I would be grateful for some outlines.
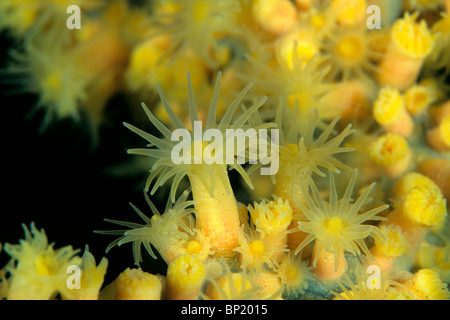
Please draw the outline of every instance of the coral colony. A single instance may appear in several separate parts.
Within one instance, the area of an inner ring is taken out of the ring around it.
[[[450,230],[447,211],[450,192],[450,0],[162,0],[158,1],[2,0],[0,4],[0,29],[18,41],[10,51],[3,77],[24,79],[21,89],[40,96],[35,108],[45,111],[42,128],[64,119],[88,118],[93,141],[103,122],[108,101],[115,93],[124,92],[137,96],[147,118],[124,122],[126,134],[142,138],[145,147],[129,146],[128,157],[138,157],[147,164],[137,170],[151,170],[142,186],[149,209],[131,205],[139,217],[123,214],[124,221],[105,218],[104,229],[94,231],[112,240],[103,257],[94,257],[87,247],[83,254],[69,245],[58,249],[47,238],[37,216],[31,226],[23,225],[25,236],[16,243],[2,243],[2,253],[10,260],[0,271],[0,297],[6,299],[334,299],[413,299],[450,299]],[[135,263],[105,284],[110,249],[133,255]],[[229,171],[234,169],[251,198],[246,204],[237,199],[235,184],[230,181]],[[151,274],[141,263],[145,254],[166,265],[164,274]],[[155,204],[156,196],[164,198],[167,205],[163,211]]]

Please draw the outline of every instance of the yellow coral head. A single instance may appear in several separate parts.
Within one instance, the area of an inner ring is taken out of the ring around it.
[[[286,230],[292,219],[292,210],[287,199],[285,202],[282,198],[277,197],[276,200],[270,201],[268,202],[264,201],[260,203],[255,203],[253,208],[251,205],[248,208],[253,222],[258,230],[265,233],[270,234],[287,231]]]
[[[446,284],[441,280],[438,270],[434,269],[425,268],[419,270],[414,276],[412,280],[414,293],[418,299],[438,300],[447,300],[450,298],[450,294]]]
[[[312,195],[304,189],[305,200],[305,204],[298,203],[304,215],[305,221],[298,222],[300,231],[306,232],[308,235],[298,247],[295,252],[295,255],[315,239],[315,252],[312,266],[316,266],[319,258],[321,254],[326,252],[334,254],[336,264],[334,269],[337,269],[337,265],[342,251],[347,251],[355,255],[361,254],[361,250],[371,257],[371,255],[364,241],[366,237],[371,236],[383,242],[383,236],[377,226],[362,224],[366,221],[373,220],[384,220],[384,218],[376,215],[390,206],[383,205],[360,214],[361,207],[366,203],[369,194],[375,185],[374,183],[365,189],[355,202],[351,202],[351,197],[357,176],[357,170],[355,169],[342,199],[338,199],[337,195],[336,186],[333,174],[330,173],[330,197],[329,202],[325,202],[322,198],[315,184],[311,183],[310,187]]]
[[[433,188],[427,185],[420,185],[409,191],[403,203],[403,210],[404,214],[416,222],[429,226],[434,226],[443,222],[447,215],[446,200],[439,189]]]
[[[61,248],[54,250],[53,244],[49,244],[44,230],[38,230],[32,222],[30,231],[24,224],[25,237],[18,245],[5,244],[5,251],[10,255],[13,262],[7,266],[7,270],[10,275],[7,299],[31,300],[35,299],[40,300],[46,300],[54,297],[56,293],[66,289],[67,273],[67,268],[72,265],[79,265],[81,261],[80,257],[76,256],[78,250],[73,250],[71,246]]]
[[[405,104],[402,96],[398,90],[393,88],[385,87],[380,90],[377,100],[374,102],[373,115],[375,119],[379,124],[384,125],[390,124],[394,122],[398,119],[405,108]]]
[[[139,268],[135,269],[128,268],[124,271],[123,271],[115,281],[116,293],[115,298],[119,300],[158,300],[161,298],[162,286],[161,280],[156,276],[143,271]]]
[[[402,52],[408,56],[419,59],[423,58],[429,54],[433,48],[435,40],[435,38],[429,30],[425,21],[416,22],[418,14],[416,13],[412,15],[406,12],[404,18],[399,20],[393,25],[391,33],[391,39],[395,46]]]
[[[407,155],[409,148],[407,141],[401,136],[396,134],[388,133],[380,137],[369,146],[369,154],[371,159],[378,164],[382,166],[387,166],[392,165],[405,158]]]
[[[409,191],[416,187],[420,185],[426,185],[432,188],[437,189],[437,192],[439,192],[439,188],[433,180],[426,176],[420,173],[416,172],[407,172],[395,185],[393,191],[393,195],[397,200],[403,201]]]
[[[436,98],[435,94],[430,86],[420,85],[414,85],[405,92],[404,96],[405,106],[409,113],[415,116],[422,114],[426,111],[430,104],[434,102]]]
[[[381,225],[380,229],[385,239],[384,244],[379,241],[375,240],[375,244],[377,248],[383,253],[391,257],[397,257],[401,255],[405,254],[408,248],[408,243],[406,238],[406,234],[402,231],[401,227],[397,225],[389,224],[391,225]]]
[[[195,299],[198,297],[201,288],[206,278],[206,269],[202,261],[192,255],[183,255],[178,257],[170,263],[167,272],[167,287],[169,298],[174,299]]]

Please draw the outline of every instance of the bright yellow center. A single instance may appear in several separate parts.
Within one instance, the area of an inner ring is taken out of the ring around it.
[[[329,232],[333,234],[337,234],[342,232],[343,226],[342,219],[339,217],[332,217],[326,221],[326,227]]]
[[[51,92],[58,91],[62,88],[62,76],[61,72],[57,71],[50,73],[48,76],[43,79],[43,84],[46,89]]]
[[[374,142],[369,146],[369,155],[372,160],[378,164],[382,166],[387,166],[392,165],[405,158],[407,154],[409,149],[407,141],[401,136],[395,134],[389,133],[380,137]]]
[[[37,274],[41,276],[50,276],[50,271],[48,267],[47,259],[44,257],[40,256],[35,260],[36,270]]]
[[[363,45],[361,42],[361,38],[360,40],[357,36],[351,35],[353,36],[348,36],[343,38],[342,40],[337,43],[336,50],[336,54],[342,59],[350,61],[358,60],[362,55],[363,51]]]
[[[208,1],[202,1],[195,1],[192,7],[192,18],[196,23],[200,23],[204,21],[209,11]]]
[[[265,247],[264,243],[260,240],[253,240],[249,245],[249,250],[253,256],[261,256],[263,255],[265,251]]]
[[[202,246],[199,242],[195,240],[192,240],[187,243],[186,248],[187,253],[192,255],[195,254],[200,254],[202,250]]]
[[[141,70],[141,72],[150,72],[154,65],[162,58],[162,52],[152,43],[150,42],[137,48],[133,53],[131,59],[131,66],[133,70]]]
[[[172,261],[169,265],[167,273],[167,280],[175,287],[181,290],[198,287],[202,284],[205,278],[206,274],[206,270],[202,262],[198,259],[193,256],[189,255],[178,256],[174,261]]]
[[[325,25],[326,21],[326,17],[322,14],[317,13],[319,14],[314,14],[311,18],[311,23],[315,28],[317,30],[322,30],[322,29]]]
[[[285,271],[285,273],[287,280],[288,283],[295,283],[300,277],[300,273],[299,269],[293,266],[288,266]]]

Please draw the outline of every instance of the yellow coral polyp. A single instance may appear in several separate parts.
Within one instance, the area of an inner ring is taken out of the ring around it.
[[[93,255],[88,250],[87,245],[85,251],[82,257],[81,266],[81,276],[80,287],[71,289],[67,288],[67,290],[61,292],[62,299],[73,300],[98,300],[100,291],[102,287],[108,264],[108,260],[105,258],[103,258],[97,266]]]
[[[358,213],[362,205],[366,200],[374,185],[368,186],[354,203],[350,203],[351,196],[356,179],[357,170],[354,170],[353,174],[341,200],[338,200],[333,174],[330,174],[330,198],[329,202],[325,202],[321,197],[317,188],[313,183],[310,187],[312,195],[304,190],[305,205],[301,203],[297,203],[302,211],[302,219],[298,223],[298,228],[309,235],[297,248],[295,253],[298,253],[307,245],[315,239],[313,266],[316,266],[319,259],[323,254],[329,253],[334,255],[334,260],[333,264],[336,270],[342,256],[343,250],[348,251],[355,255],[360,254],[361,250],[370,256],[371,255],[366,244],[362,240],[370,235],[382,241],[383,237],[378,227],[361,224],[367,220],[382,220],[384,219],[375,215],[386,209],[389,205],[383,205],[370,210],[363,214]]]
[[[251,218],[257,229],[258,230],[266,234],[272,234],[286,231],[292,219],[293,214],[292,209],[289,204],[288,200],[283,201],[282,197],[275,200],[266,202],[266,201],[259,203],[254,203],[254,208],[250,205],[248,208]]]
[[[158,47],[153,38],[150,42],[142,44],[136,48],[131,57],[130,64],[131,69],[140,70],[143,72],[148,72],[157,62],[161,60],[163,53]]]
[[[303,292],[308,286],[308,280],[312,280],[313,278],[311,271],[312,267],[308,267],[307,263],[301,260],[300,257],[288,254],[283,259],[276,269],[276,274],[281,280],[281,282],[284,288],[284,292],[288,294],[292,294],[298,292]]]
[[[376,46],[381,40],[381,35],[370,32],[364,28],[360,27],[341,28],[338,32],[329,33],[325,35],[323,46],[325,52],[324,54],[330,62],[331,66],[328,77],[333,80],[338,80],[342,79],[346,81],[351,79],[358,82],[362,85],[371,79],[372,75],[376,73],[376,64],[381,58],[384,55],[376,50]]]
[[[182,240],[180,246],[176,250],[174,255],[178,256],[188,254],[186,255],[191,255],[196,257],[203,261],[207,260],[208,257],[212,254],[210,242],[208,238],[204,234],[204,233],[197,229],[194,229],[194,235],[187,239]]]
[[[256,271],[257,273],[267,267],[272,268],[275,266],[277,257],[282,253],[287,251],[285,243],[280,239],[284,238],[285,234],[275,234],[267,235],[259,234],[251,230],[244,230],[244,226],[242,226],[239,236],[239,246],[233,250],[240,254],[241,268],[242,268],[251,272]]]
[[[341,42],[337,44],[335,53],[341,57],[342,59],[351,61],[356,59],[360,57],[363,51],[363,47],[361,43],[357,37],[353,36],[349,36],[349,37],[342,39],[341,38]]]
[[[199,242],[195,240],[192,240],[188,242],[186,246],[186,250],[188,254],[192,255],[196,254],[196,255],[200,254],[202,250],[202,246]]]
[[[156,276],[143,271],[139,268],[135,269],[128,268],[121,273],[115,281],[115,299],[120,300],[160,300],[162,292],[162,284],[160,279]]]
[[[133,149],[128,152],[148,156],[157,159],[153,170],[149,176],[145,187],[147,191],[152,182],[156,180],[151,191],[151,195],[170,178],[175,177],[171,187],[171,198],[173,203],[176,192],[181,180],[185,175],[189,178],[195,203],[197,228],[210,239],[211,249],[217,255],[225,256],[234,254],[233,249],[237,247],[240,224],[237,203],[228,176],[226,163],[209,163],[202,162],[198,164],[192,162],[175,164],[172,158],[172,151],[179,144],[171,138],[172,134],[169,128],[162,124],[144,104],[144,109],[149,119],[163,135],[162,139],[145,132],[131,125],[124,124],[137,134],[150,142],[150,149]],[[214,128],[222,132],[231,129],[241,129],[265,102],[266,98],[255,100],[249,109],[232,122],[233,116],[252,84],[247,85],[237,96],[230,105],[221,120],[217,123],[216,117],[220,87],[221,73],[219,73],[214,89],[213,97],[208,114],[206,124],[202,129]],[[169,116],[171,122],[176,129],[185,129],[189,135],[189,143],[200,143],[199,139],[195,139],[193,129],[188,130],[178,117],[170,106],[161,88],[157,87],[164,108]],[[199,119],[191,81],[188,77],[188,107],[192,124]],[[229,166],[237,170],[250,186],[251,181],[240,163],[230,163]],[[221,141],[226,146],[226,140]],[[200,150],[206,145],[202,144]],[[223,134],[224,139],[228,136]]]
[[[393,257],[397,257],[402,255],[407,252],[408,246],[407,236],[402,230],[400,226],[391,224],[389,225],[382,225],[380,228],[385,240],[382,244],[380,241],[375,240],[375,245],[380,251],[388,256]]]
[[[14,300],[47,300],[55,297],[58,292],[65,291],[66,287],[67,273],[67,268],[71,265],[79,265],[82,259],[76,256],[77,251],[73,250],[71,246],[67,246],[56,250],[53,248],[53,244],[49,244],[46,236],[44,230],[38,230],[32,222],[30,231],[24,224],[25,238],[18,245],[5,244],[5,250],[11,257],[14,262],[11,266],[6,269],[10,276],[7,295],[7,299]]]
[[[46,88],[45,91],[48,92],[55,92],[59,90],[61,90],[62,82],[62,75],[60,71],[56,70],[55,71],[46,76],[42,81],[42,85]],[[55,98],[53,97],[48,97],[51,98]]]
[[[266,249],[264,244],[263,241],[259,240],[252,240],[248,245],[249,251],[251,255],[256,256],[260,256],[264,254],[264,252]]]
[[[338,280],[337,282],[342,291],[341,293],[332,292],[338,300],[378,300],[395,299],[395,291],[394,287],[398,287],[399,283],[393,280],[392,270],[381,270],[376,277],[373,274],[373,270],[368,268],[376,267],[370,259],[363,258],[362,263],[358,261],[356,264],[354,272],[354,278],[350,279],[349,274],[344,274],[345,286],[342,280]]]
[[[155,259],[157,258],[151,247],[154,246],[165,261],[169,263],[178,255],[184,242],[194,235],[192,218],[191,214],[194,208],[188,208],[194,203],[186,200],[189,194],[186,190],[177,200],[173,206],[168,201],[167,211],[161,215],[146,193],[145,198],[152,211],[153,215],[150,219],[136,207],[131,204],[132,207],[145,222],[143,225],[130,222],[105,219],[106,221],[131,228],[130,230],[105,231],[96,231],[99,233],[121,235],[121,237],[112,242],[106,249],[107,252],[116,245],[121,245],[129,242],[133,242],[133,255],[135,260],[135,264],[139,265],[142,260],[141,249],[142,244],[148,253]]]
[[[331,299],[333,294],[339,299],[449,299],[450,255],[448,204],[450,197],[450,103],[447,83],[450,75],[450,0],[155,0],[0,0],[0,32],[10,38],[0,50],[8,56],[0,81],[13,93],[30,93],[23,99],[36,101],[30,115],[43,116],[43,126],[65,117],[82,132],[85,124],[96,130],[104,123],[118,135],[127,133],[109,126],[125,113],[127,128],[144,139],[125,152],[140,157],[111,170],[127,177],[144,169],[148,174],[143,190],[151,212],[148,216],[131,204],[142,221],[132,222],[104,219],[121,227],[96,233],[115,236],[105,251],[115,256],[126,248],[137,269],[126,268],[105,277],[108,261],[104,258],[98,263],[87,249],[82,257],[70,246],[59,248],[33,225],[25,230],[25,237],[16,244],[0,244],[0,252],[11,259],[0,271],[0,299],[122,300],[175,299]],[[63,133],[55,144],[74,136],[63,131],[73,128],[64,121],[47,133]],[[210,312],[214,309],[185,305],[180,313]],[[230,130],[235,133],[234,148],[225,154],[219,148],[228,146]],[[12,133],[24,126],[6,115],[2,122],[13,126]],[[144,99],[143,110],[129,109],[134,99]],[[143,248],[157,262],[144,266]],[[245,311],[270,312],[272,310],[248,306]],[[44,180],[48,177],[48,170],[35,170]],[[7,220],[1,226],[9,230],[11,214],[6,214]],[[15,103],[1,99],[8,111]],[[11,150],[26,154],[28,146]],[[28,111],[26,107],[17,109],[18,116]],[[253,141],[253,130],[261,134]],[[65,151],[55,145],[58,155]],[[115,205],[105,211],[121,209]]]
[[[446,200],[443,196],[441,191],[426,185],[420,185],[409,191],[403,203],[403,210],[404,214],[414,221],[428,226],[434,226],[440,224],[445,219],[447,215]]]
[[[201,288],[206,278],[206,269],[202,261],[192,255],[183,255],[178,257],[168,265],[166,280],[167,278],[167,293],[170,299],[180,300],[191,299],[197,299],[200,293]]]
[[[404,18],[397,21],[392,27],[391,36],[392,41],[400,51],[411,57],[421,59],[428,55],[432,50],[434,45],[435,39],[424,20],[416,22],[418,14],[411,15],[406,12]]]
[[[398,89],[387,87],[383,87],[380,91],[378,96],[374,104],[373,111],[373,115],[376,121],[382,125],[387,125],[393,123],[398,120],[405,108],[405,104],[402,96]]]
[[[409,147],[407,141],[401,136],[396,134],[388,133],[375,140],[369,147],[369,154],[371,159],[378,164],[382,166],[389,166],[395,164],[403,159],[407,156],[409,151]]]
[[[127,83],[131,90],[135,91],[138,90],[143,90],[149,88],[154,88],[158,83],[167,83],[170,74],[166,69],[166,62],[164,59],[164,53],[170,43],[168,38],[164,36],[153,38],[141,43],[134,48],[130,55],[129,64],[126,74]]]
[[[333,217],[325,221],[325,227],[329,233],[336,235],[338,235],[342,232],[343,228],[343,222],[341,218],[339,217]]]
[[[407,89],[407,90],[404,94],[404,98],[405,106],[406,110],[411,114],[415,116],[419,115],[424,114],[430,105],[435,101],[436,97],[432,91],[430,87],[423,85],[414,85]]]
[[[420,173],[416,172],[408,172],[398,180],[393,189],[393,195],[397,201],[403,201],[409,191],[420,185],[425,185],[431,188],[436,189],[436,192],[439,192],[439,188],[435,182],[428,177]]]
[[[418,299],[429,300],[448,300],[450,297],[450,293],[447,286],[441,279],[438,270],[428,268],[424,268],[419,270],[410,281],[412,284],[413,293]]]

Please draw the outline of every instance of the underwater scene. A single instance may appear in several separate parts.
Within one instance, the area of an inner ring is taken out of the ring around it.
[[[2,109],[3,206],[0,227],[0,300],[450,300],[450,226],[448,214],[450,194],[450,0],[0,0],[0,105]]]

